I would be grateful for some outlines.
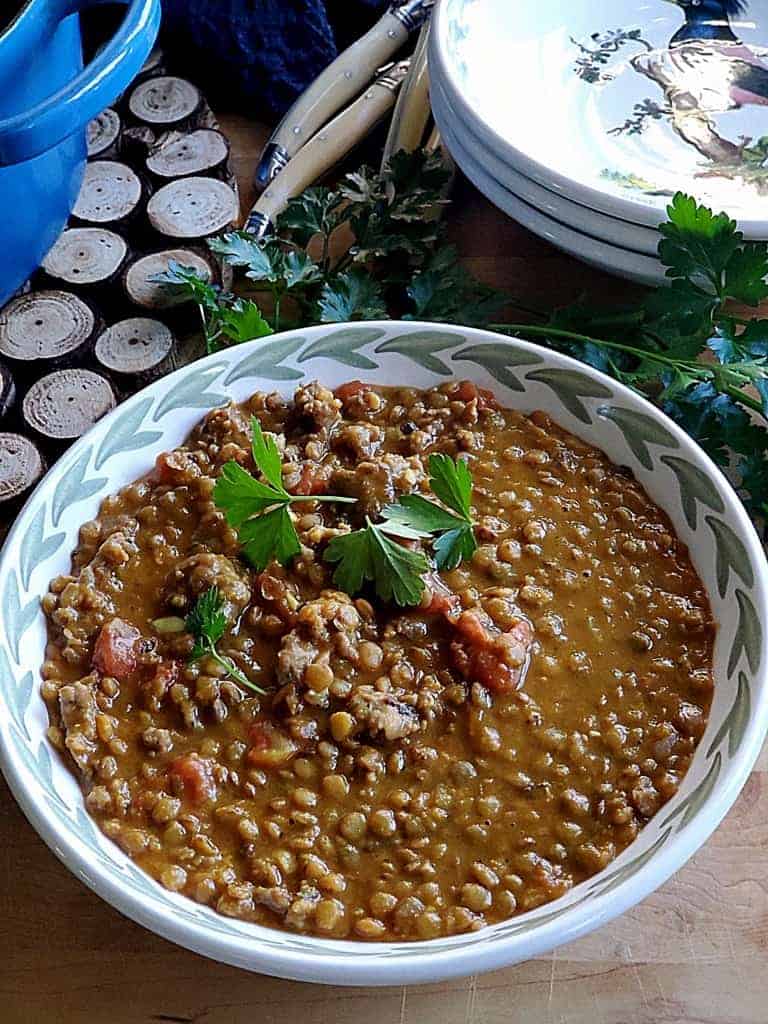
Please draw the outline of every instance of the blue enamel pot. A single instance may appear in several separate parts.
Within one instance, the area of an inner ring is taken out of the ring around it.
[[[16,17],[0,34],[0,306],[36,269],[64,226],[77,197],[85,164],[87,123],[120,95],[143,65],[156,38],[160,20],[160,0],[130,0],[121,27],[87,67],[83,68],[79,18],[79,12],[105,0],[28,0]]]

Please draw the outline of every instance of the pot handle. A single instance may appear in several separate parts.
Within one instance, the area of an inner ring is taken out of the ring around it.
[[[8,166],[31,159],[50,149],[82,128],[112,102],[127,87],[143,65],[157,36],[161,15],[160,0],[118,0],[129,5],[119,30],[86,67],[66,86],[31,109],[0,122],[0,166]],[[50,17],[57,22],[70,15],[109,0],[53,0]]]

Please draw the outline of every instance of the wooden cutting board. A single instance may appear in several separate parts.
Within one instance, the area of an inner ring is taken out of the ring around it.
[[[36,836],[0,780],[0,1023],[14,1024],[291,1024],[448,1024],[767,1024],[768,1012],[768,756],[765,751],[737,803],[711,840],[670,882],[643,903],[600,931],[523,965],[487,975],[429,986],[376,989],[329,988],[273,980],[214,963],[170,944],[120,916],[71,875]],[[568,301],[584,290],[609,303],[627,295],[628,285],[585,268],[504,219],[465,183],[459,183],[451,216],[455,241],[476,275],[539,306]],[[246,203],[249,198],[249,179],[267,132],[237,117],[221,117]]]

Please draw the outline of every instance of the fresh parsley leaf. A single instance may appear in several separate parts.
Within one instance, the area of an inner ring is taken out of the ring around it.
[[[289,509],[290,504],[309,502],[355,503],[355,498],[323,495],[292,495],[285,488],[282,481],[282,461],[274,439],[265,435],[257,418],[252,417],[252,453],[255,465],[267,482],[260,481],[233,460],[226,463],[214,487],[213,496],[215,504],[224,512],[228,523],[237,529],[243,552],[252,564],[261,572],[274,559],[285,565],[302,550]]]
[[[276,225],[278,234],[289,234],[292,240],[305,248],[318,234],[328,238],[344,219],[344,197],[338,192],[323,188],[310,188],[300,195],[290,200],[286,208],[279,217]]]
[[[254,280],[271,282],[279,280],[283,271],[283,262],[281,249],[271,240],[258,240],[252,235],[242,231],[236,231],[208,240],[208,247],[229,265],[246,268],[246,276]]]
[[[454,569],[462,561],[471,557],[477,548],[470,508],[472,488],[471,474],[463,460],[454,461],[445,455],[437,454],[430,457],[430,484],[434,492],[454,513],[418,494],[403,495],[396,504],[386,506],[381,513],[385,521],[380,529],[397,536],[416,539],[434,536],[433,549],[437,569]]]
[[[464,524],[442,534],[434,540],[433,547],[437,569],[449,571],[455,568],[463,561],[470,559],[477,549],[477,542],[471,525]]]
[[[353,269],[337,276],[324,285],[319,301],[319,318],[321,323],[330,323],[366,320],[387,319],[388,315],[380,286],[377,281],[361,269]]]
[[[670,334],[701,337],[701,333],[712,321],[712,316],[718,305],[718,299],[688,279],[675,278],[668,288],[658,288],[647,296],[643,304],[647,325],[663,337],[668,338]]]
[[[195,662],[204,657],[210,657],[226,670],[227,674],[242,686],[262,695],[266,692],[250,680],[235,664],[231,659],[222,655],[217,651],[216,646],[225,633],[228,623],[224,609],[225,603],[216,586],[210,588],[201,595],[187,616],[185,622],[185,628],[194,638],[194,645],[189,657],[189,662]]]
[[[237,344],[271,335],[273,331],[270,325],[264,318],[258,306],[253,301],[237,298],[228,306],[221,306],[219,310],[221,333],[232,343]]]
[[[768,295],[768,285],[765,280],[768,275],[768,245],[763,242],[748,242],[733,253],[725,268],[725,292],[728,297],[749,306],[758,306]]]
[[[273,437],[264,435],[259,421],[255,416],[251,418],[252,436],[252,454],[255,464],[270,484],[284,496],[289,497],[282,483],[282,462],[279,450]]]
[[[385,601],[392,601],[401,606],[409,606],[418,604],[423,596],[425,585],[423,577],[430,567],[424,554],[407,548],[386,536],[379,528],[369,525],[370,537],[370,551],[374,568],[374,576],[377,594]]]
[[[377,594],[382,600],[392,601],[401,606],[416,606],[423,596],[425,584],[423,577],[430,565],[423,553],[409,549],[389,538],[383,530],[366,519],[366,527],[350,534],[334,537],[328,545],[323,556],[328,563],[338,563],[333,576],[335,584],[349,594],[359,593],[365,582],[372,582]]]
[[[185,266],[174,260],[170,260],[166,270],[153,276],[152,282],[161,285],[167,293],[181,299],[193,301],[207,309],[214,309],[218,307],[220,293],[218,288],[204,279],[195,268]]]
[[[251,518],[242,524],[239,531],[239,539],[245,555],[252,564],[260,571],[266,568],[273,559],[286,566],[302,550],[287,503],[278,506],[255,518]]]
[[[317,283],[321,278],[320,268],[308,254],[301,250],[297,251],[291,250],[284,254],[283,271],[283,277],[286,290]]]
[[[428,537],[435,533],[451,530],[463,525],[464,519],[457,516],[419,494],[409,494],[401,497],[397,503],[385,506],[381,513],[386,522],[386,530],[392,534],[393,528],[398,526],[409,531],[411,538]],[[410,536],[405,531],[400,536]]]
[[[230,461],[223,466],[221,474],[215,485],[213,495],[217,507],[224,511],[229,524],[238,528],[247,520],[264,512],[277,504],[285,504],[291,500],[289,495],[261,482],[251,475],[236,462]]]
[[[437,497],[464,519],[471,522],[472,477],[465,461],[461,459],[455,460],[445,454],[439,453],[430,455],[429,462],[431,488]]]
[[[764,519],[768,518],[768,460],[765,450],[752,452],[738,462],[737,468],[740,478],[740,490],[744,492],[744,501],[749,512]]]
[[[227,626],[227,620],[223,610],[223,600],[220,596],[218,588],[212,587],[199,598],[186,618],[185,623],[186,630],[193,635],[197,644],[203,639],[207,642],[215,644],[222,638]]]
[[[710,282],[718,296],[722,294],[723,276],[730,261],[740,246],[743,237],[737,229],[736,223],[725,213],[715,214],[708,208],[698,204],[693,197],[678,192],[667,210],[669,221],[658,228],[663,236],[659,246],[659,255],[667,268],[667,276],[686,278],[701,276]]]
[[[439,322],[457,323],[469,326],[481,326],[487,324],[506,302],[506,297],[496,290],[475,280],[458,262],[458,254],[453,246],[445,246],[435,251],[425,264],[424,268],[414,275],[406,291],[414,306],[414,314],[407,313],[404,319],[421,319]]]

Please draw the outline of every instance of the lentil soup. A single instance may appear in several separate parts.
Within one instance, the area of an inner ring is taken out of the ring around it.
[[[706,593],[667,517],[627,472],[539,412],[529,416],[498,408],[490,395],[466,381],[424,390],[349,384],[332,393],[316,383],[301,387],[291,401],[269,393],[209,413],[181,448],[159,457],[154,472],[103,501],[98,518],[83,525],[70,574],[53,580],[44,601],[50,634],[42,690],[50,715],[49,735],[81,779],[87,808],[105,833],[163,885],[231,916],[303,933],[362,940],[427,939],[478,929],[554,899],[607,865],[676,791],[704,730],[711,700],[714,628]],[[421,605],[407,609],[338,591],[322,555],[330,540],[360,526],[398,496],[428,489],[428,455],[438,452],[465,459],[474,479],[475,554],[450,572],[429,572]],[[290,564],[256,572],[242,557],[238,536],[212,498],[223,464],[233,459],[253,474],[251,415],[278,443],[286,491],[307,496],[329,493],[358,499],[347,505],[305,502],[294,517],[302,549]],[[213,585],[219,589],[230,625],[218,647],[266,696],[245,689],[212,657],[189,661],[194,639],[185,631],[168,632]]]

